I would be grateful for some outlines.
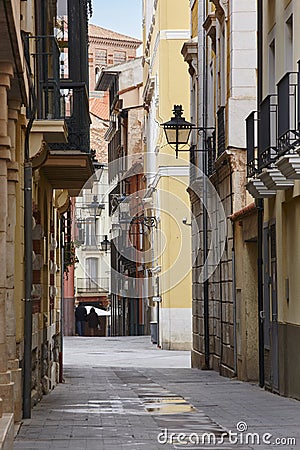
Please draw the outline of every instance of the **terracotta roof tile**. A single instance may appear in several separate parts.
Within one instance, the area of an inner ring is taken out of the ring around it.
[[[108,95],[106,95],[102,98],[90,98],[89,101],[90,113],[104,120],[109,120],[109,102]]]
[[[132,43],[135,43],[137,47],[143,43],[139,40],[135,38],[115,32],[92,24],[89,24],[89,33],[88,33],[90,37],[96,37],[110,39],[117,40],[128,41]]]

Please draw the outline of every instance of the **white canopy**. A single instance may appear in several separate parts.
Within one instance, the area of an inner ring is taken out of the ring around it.
[[[98,315],[99,316],[110,316],[111,314],[111,312],[110,311],[106,311],[96,307],[94,307],[95,311]],[[93,306],[88,305],[84,307],[86,308],[86,309],[87,311],[88,314]]]

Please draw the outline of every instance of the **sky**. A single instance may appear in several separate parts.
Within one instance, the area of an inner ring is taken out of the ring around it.
[[[92,0],[93,10],[93,14],[89,21],[89,23],[103,27],[138,39],[142,39],[142,0]]]

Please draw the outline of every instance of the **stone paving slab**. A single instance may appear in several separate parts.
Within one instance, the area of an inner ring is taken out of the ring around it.
[[[85,338],[75,337],[64,339],[64,371],[65,383],[59,385],[33,409],[32,418],[24,421],[14,442],[14,449],[122,450],[193,449],[243,449],[300,448],[300,402],[288,399],[269,393],[252,384],[226,379],[211,371],[201,371],[190,368],[190,352],[164,351],[152,345],[149,337],[103,338]],[[247,431],[262,436],[265,432],[273,435],[269,446],[250,441],[245,445],[244,438]],[[273,445],[274,439],[292,437],[297,439],[296,445]],[[228,433],[237,431],[237,426],[243,426],[249,429],[239,430],[240,441],[235,444],[230,443]],[[214,436],[215,442],[208,442]]]

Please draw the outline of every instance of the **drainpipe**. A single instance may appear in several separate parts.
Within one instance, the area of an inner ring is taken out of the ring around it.
[[[28,76],[29,88],[29,94],[31,97],[31,109],[28,108],[30,115],[26,128],[25,134],[24,151],[24,242],[24,256],[25,300],[24,323],[24,341],[23,396],[23,419],[31,418],[31,389],[32,367],[32,357],[31,353],[32,349],[32,284],[33,280],[32,267],[33,262],[32,255],[33,250],[32,227],[32,164],[30,160],[29,141],[30,134],[37,110],[37,100],[33,83],[31,79],[32,75],[29,64],[28,57],[25,49],[25,56],[26,72]]]
[[[160,303],[161,302],[157,301],[157,347],[160,348]],[[156,279],[156,294],[158,298],[160,294],[159,277],[160,276],[157,276]]]
[[[235,267],[236,269],[235,258],[235,222],[232,222],[232,231],[233,235],[232,248],[232,288],[233,310],[233,315],[234,337],[234,376],[237,376],[237,335],[236,312],[236,274]],[[234,212],[233,197],[233,179],[232,181],[233,174],[233,170],[230,166],[230,182],[231,204],[231,214],[235,213]]]
[[[209,283],[207,277],[207,272],[206,261],[208,253],[208,217],[206,208],[203,206],[203,240],[204,262],[204,281],[203,285],[204,307],[204,333],[205,369],[209,369],[210,367],[209,329]],[[206,55],[206,33],[203,27],[202,37],[203,79],[203,92],[202,115],[202,125],[205,130],[207,124],[207,78]],[[206,183],[207,169],[207,153],[205,150],[202,154],[202,168],[204,176],[203,179],[203,205],[206,205],[207,189]],[[203,144],[202,148],[206,148],[206,134],[204,131],[202,140]],[[206,16],[206,2],[203,2],[203,22]]]
[[[32,284],[32,166],[30,161],[25,157],[24,172],[24,227],[25,249],[25,307],[24,330],[24,374],[23,397],[23,418],[26,419],[31,417],[31,374],[32,369],[31,358],[32,336],[32,304],[31,300]],[[27,128],[25,133],[29,135],[30,130]]]
[[[258,322],[259,354],[259,386],[264,388],[265,381],[264,358],[264,332],[263,311],[264,307],[263,302],[263,231],[264,205],[264,199],[257,199],[256,204],[258,212],[257,227],[258,252],[257,267],[258,289]],[[260,151],[261,145],[261,133],[262,131],[260,125],[260,106],[262,99],[262,87],[263,75],[262,71],[263,67],[263,43],[262,39],[263,23],[263,0],[258,0],[257,5],[258,10],[257,11],[257,55],[258,76],[257,99],[258,123],[258,148]]]
[[[60,325],[61,328],[60,333],[60,342],[59,363],[59,382],[63,384],[63,347],[64,325],[64,272],[65,258],[64,254],[65,248],[65,219],[63,215],[60,219],[60,234],[61,262],[60,260],[61,268],[61,303],[60,310],[61,308]]]
[[[223,296],[222,289],[223,277],[222,264],[222,260],[220,260],[219,265],[219,277],[220,283],[219,281],[220,295],[220,358],[219,369],[219,373],[222,374],[223,356],[223,305]],[[217,178],[217,183],[218,187],[220,186],[219,175],[219,171],[216,172]],[[232,192],[231,188],[230,191]]]
[[[207,211],[205,206],[203,206],[203,240],[204,262],[204,281],[203,285],[204,305],[204,334],[205,356],[205,368],[208,369],[210,368],[210,363],[209,334],[209,286],[207,276],[207,261],[206,261],[208,253],[208,238],[207,215]],[[206,173],[207,163],[206,152],[203,152],[204,179],[203,186],[203,205],[206,205],[206,199],[207,195],[206,190]]]
[[[35,115],[35,106],[31,112],[31,116],[27,125],[25,135],[25,151],[24,174],[24,229],[25,251],[24,255],[25,259],[25,307],[24,330],[24,370],[23,393],[23,418],[26,419],[31,417],[31,389],[32,367],[32,357],[31,353],[32,347],[32,301],[31,297],[32,289],[32,209],[32,164],[30,160],[29,149],[29,138]]]
[[[236,316],[236,280],[235,265],[236,267],[235,260],[235,251],[234,238],[233,236],[232,257],[232,286],[233,306],[234,336],[234,376],[237,376],[237,335]],[[235,225],[234,221],[232,225],[233,230],[233,234],[235,231]]]

